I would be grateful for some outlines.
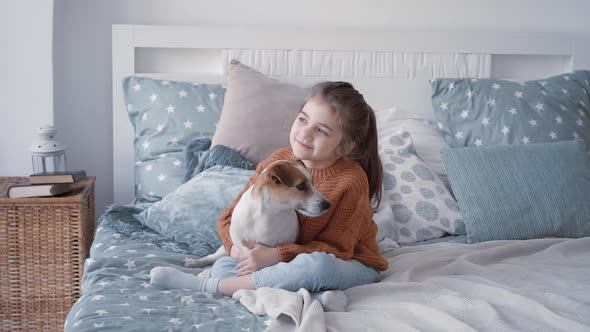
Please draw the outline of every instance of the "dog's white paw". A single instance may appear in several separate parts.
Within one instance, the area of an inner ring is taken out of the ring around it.
[[[185,262],[184,266],[187,267],[195,268],[199,268],[207,266],[209,262],[205,260],[201,259],[187,259]]]

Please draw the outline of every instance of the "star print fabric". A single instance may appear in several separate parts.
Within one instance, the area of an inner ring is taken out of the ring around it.
[[[576,71],[571,73],[555,76],[545,79],[522,82],[494,79],[436,79],[432,81],[432,103],[438,127],[445,139],[451,147],[510,145],[577,140],[585,143],[586,147],[590,147],[590,71]]]
[[[183,148],[193,139],[200,136],[212,137],[214,133],[219,120],[225,94],[225,86],[220,84],[200,84],[185,82],[158,80],[141,77],[128,77],[123,80],[123,87],[128,116],[135,130],[134,146],[135,160],[135,183],[136,199],[141,202],[146,201],[157,201],[183,183],[186,167],[183,154]]]
[[[222,295],[199,292],[187,289],[174,289],[166,290],[150,284],[150,270],[158,266],[172,266],[187,272],[198,274],[202,269],[187,269],[182,266],[187,258],[196,258],[195,253],[214,250],[204,243],[189,246],[176,243],[135,221],[133,215],[140,208],[136,204],[135,208],[123,207],[113,208],[106,212],[96,230],[95,239],[90,250],[90,257],[85,260],[82,286],[83,292],[78,301],[73,305],[64,322],[64,332],[89,331],[263,331],[270,321],[269,316],[260,316],[252,314],[236,300]]]

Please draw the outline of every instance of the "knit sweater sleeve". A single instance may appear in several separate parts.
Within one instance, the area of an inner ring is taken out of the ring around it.
[[[301,253],[309,253],[319,251],[333,254],[340,259],[347,260],[351,259],[354,253],[354,249],[359,239],[360,226],[367,223],[367,219],[372,219],[372,211],[368,197],[368,184],[365,176],[364,181],[357,181],[349,183],[349,188],[344,190],[342,197],[335,208],[334,213],[324,228],[314,240],[304,245],[292,244],[284,244],[277,246],[281,261],[287,262],[292,260],[296,256]]]
[[[233,244],[230,235],[230,227],[232,214],[235,207],[244,193],[250,188],[256,179],[270,163],[276,160],[284,159],[287,154],[285,149],[279,149],[271,154],[269,157],[258,164],[255,172],[250,178],[248,182],[241,191],[231,205],[224,209],[219,216],[217,223],[217,231],[227,252],[229,253]]]

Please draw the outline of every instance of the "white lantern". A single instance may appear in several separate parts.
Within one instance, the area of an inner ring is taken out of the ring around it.
[[[65,153],[66,147],[54,139],[58,131],[52,126],[44,126],[37,129],[38,140],[33,143],[30,149],[32,153],[32,159],[33,173],[60,172],[66,172],[66,157]]]

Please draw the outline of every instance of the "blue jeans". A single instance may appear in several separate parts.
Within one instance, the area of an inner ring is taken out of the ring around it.
[[[333,255],[322,252],[316,252],[308,254],[298,254],[290,263],[282,262],[257,271],[251,274],[256,288],[267,287],[284,289],[290,291],[298,291],[301,287],[313,293],[328,290],[343,290],[354,286],[371,283],[378,281],[379,273],[374,269],[354,260],[347,261],[337,258]],[[227,278],[236,276],[235,268],[239,260],[226,255],[215,262],[211,271],[211,278]]]

